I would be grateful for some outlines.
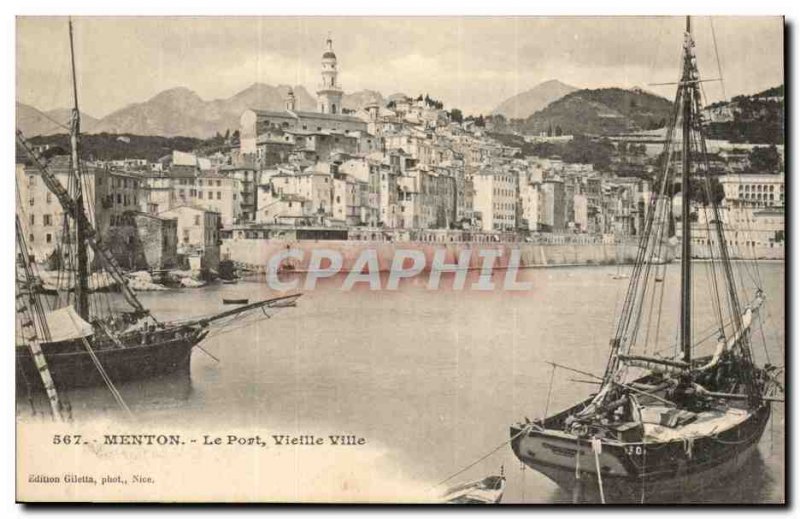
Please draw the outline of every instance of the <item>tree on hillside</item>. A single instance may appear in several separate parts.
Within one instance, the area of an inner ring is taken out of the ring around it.
[[[768,147],[754,147],[749,154],[749,169],[751,173],[772,174],[776,174],[780,172],[781,168],[781,159],[775,144]]]
[[[450,117],[452,121],[458,123],[462,123],[463,121],[463,114],[461,110],[457,108],[453,108],[450,112]]]
[[[565,144],[562,153],[562,159],[568,163],[588,163],[593,165],[594,169],[601,171],[607,171],[611,163],[611,158],[615,150],[613,143],[607,137],[599,140],[592,139],[582,135],[576,135],[573,139]]]

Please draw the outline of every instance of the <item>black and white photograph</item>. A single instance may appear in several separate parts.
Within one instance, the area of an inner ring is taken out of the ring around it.
[[[781,15],[595,16],[261,16],[16,15],[15,21],[15,150],[14,317],[14,398],[16,437],[16,500],[21,503],[223,503],[497,505],[787,505],[787,225],[786,21]]]

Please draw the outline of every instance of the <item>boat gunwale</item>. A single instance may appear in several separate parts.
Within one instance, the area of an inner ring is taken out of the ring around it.
[[[633,478],[642,478],[656,481],[674,476],[675,470],[665,469],[642,473],[637,470],[641,467],[633,462],[634,456],[625,451],[631,447],[643,447],[643,456],[650,450],[659,451],[665,448],[678,448],[681,452],[685,452],[685,439],[674,439],[664,442],[622,442],[615,440],[608,442],[606,438],[600,438],[604,448],[608,448],[610,456],[617,458],[624,466],[636,468],[637,473],[619,474],[603,472],[603,477],[621,481]],[[708,441],[721,441],[725,443],[731,442],[733,452],[739,450],[739,446],[744,446],[743,450],[757,444],[771,415],[771,404],[766,401],[756,409],[750,412],[745,420],[713,435],[705,435],[692,438],[693,442]],[[591,455],[591,438],[581,438],[562,431],[530,428],[525,435],[521,434],[529,424],[511,425],[512,449],[516,456],[526,463],[540,465],[567,472],[574,472],[575,468],[544,461],[526,456],[520,456],[519,443],[523,437],[536,437],[571,441],[583,456]],[[703,459],[690,457],[691,463],[687,464],[687,473],[691,474],[708,470],[725,462],[725,457],[713,456]],[[739,430],[753,425],[757,432],[743,440],[719,440],[717,437],[735,430]],[[588,474],[595,474],[594,467],[579,469]],[[590,452],[584,452],[583,448],[588,448]]]

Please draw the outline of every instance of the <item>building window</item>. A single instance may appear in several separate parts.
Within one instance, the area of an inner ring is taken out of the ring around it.
[[[216,183],[217,187],[221,187],[221,180],[217,180]]]
[[[200,224],[200,215],[195,215],[194,224],[194,225],[199,226]]]
[[[47,243],[51,243],[52,241],[52,235],[49,233],[47,233],[46,236],[46,241]]]
[[[51,215],[47,214],[48,215],[43,215],[43,223],[45,226],[49,226],[52,225],[52,219]]]
[[[219,191],[217,191],[217,200],[221,200],[221,192]]]
[[[35,215],[31,214],[29,218],[30,224],[30,225],[34,225],[35,223]]]
[[[30,233],[32,234],[29,234],[29,242],[34,242],[34,234]]]

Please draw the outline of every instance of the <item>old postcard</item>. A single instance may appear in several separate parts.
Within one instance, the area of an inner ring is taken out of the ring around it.
[[[784,19],[768,17],[20,17],[16,20],[16,252],[15,256],[16,490],[20,502],[189,502],[527,504],[785,503],[785,266]]]

